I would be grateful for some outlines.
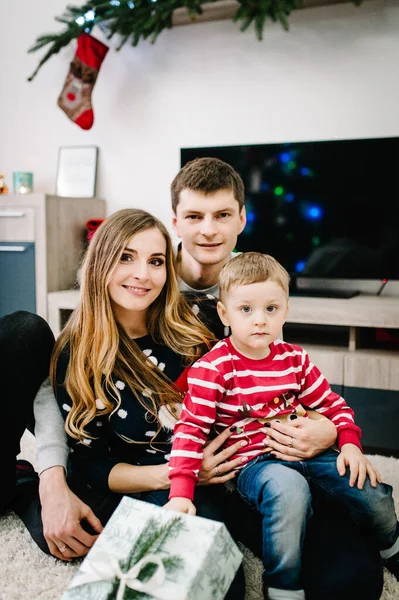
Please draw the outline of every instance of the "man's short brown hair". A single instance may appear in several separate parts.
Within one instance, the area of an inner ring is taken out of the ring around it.
[[[239,205],[240,212],[244,204],[244,184],[239,174],[234,170],[232,166],[216,158],[207,157],[193,160],[187,163],[179,172],[174,179],[171,185],[172,207],[175,214],[180,198],[180,193],[185,189],[200,192],[206,195],[217,192],[221,190],[231,190]]]
[[[232,287],[240,285],[247,285],[255,283],[263,282],[268,280],[276,282],[283,289],[288,299],[290,276],[283,266],[273,257],[269,255],[256,252],[246,252],[240,254],[233,258],[224,265],[219,275],[219,295],[222,302]]]

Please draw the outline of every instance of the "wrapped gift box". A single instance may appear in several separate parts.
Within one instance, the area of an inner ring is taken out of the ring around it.
[[[78,572],[60,600],[131,600],[135,599],[174,600],[223,600],[228,589],[242,560],[242,555],[223,523],[166,510],[157,506],[125,496],[83,562]]]

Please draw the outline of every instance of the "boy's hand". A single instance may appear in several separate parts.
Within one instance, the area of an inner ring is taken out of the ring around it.
[[[196,515],[196,509],[192,501],[186,498],[180,497],[174,497],[163,507],[167,510],[173,510],[191,515]]]
[[[354,487],[357,479],[357,489],[363,489],[367,474],[369,476],[372,487],[376,487],[377,483],[381,483],[381,476],[368,459],[363,455],[361,451],[356,445],[348,443],[343,445],[340,453],[337,459],[337,467],[338,471],[341,476],[345,475],[347,466],[350,470],[350,478],[349,483],[350,487]]]

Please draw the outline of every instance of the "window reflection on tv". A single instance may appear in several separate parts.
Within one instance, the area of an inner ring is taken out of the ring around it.
[[[315,277],[349,279],[399,279],[399,137],[386,138],[307,142],[295,142],[224,147],[188,148],[181,149],[181,166],[198,157],[213,156],[228,162],[239,172],[245,184],[246,194],[247,226],[238,239],[237,250],[269,253],[276,257],[292,275]]]

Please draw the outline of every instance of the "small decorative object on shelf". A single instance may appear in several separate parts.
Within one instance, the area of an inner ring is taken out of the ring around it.
[[[13,186],[15,194],[25,194],[33,192],[33,173],[27,172],[13,172]]]
[[[63,595],[61,600],[100,600],[144,598],[155,600],[223,600],[228,589],[242,560],[242,556],[223,523],[166,510],[160,507],[125,496],[82,564],[78,572]]]
[[[5,174],[4,172],[0,172],[0,195],[4,194],[8,194],[8,188],[5,181]]]
[[[86,222],[85,233],[85,245],[88,246],[94,234],[98,228],[105,219],[92,218]],[[77,283],[80,287],[81,283],[82,271],[82,267],[80,266],[77,271],[76,278]]]
[[[95,232],[104,220],[105,219],[98,219],[94,218],[87,221],[86,224],[87,238],[87,242],[90,242]]]
[[[56,195],[60,196],[90,198],[95,197],[96,193],[97,163],[98,161],[98,147],[94,146],[80,146],[70,147],[66,146],[59,149],[56,183]]]

